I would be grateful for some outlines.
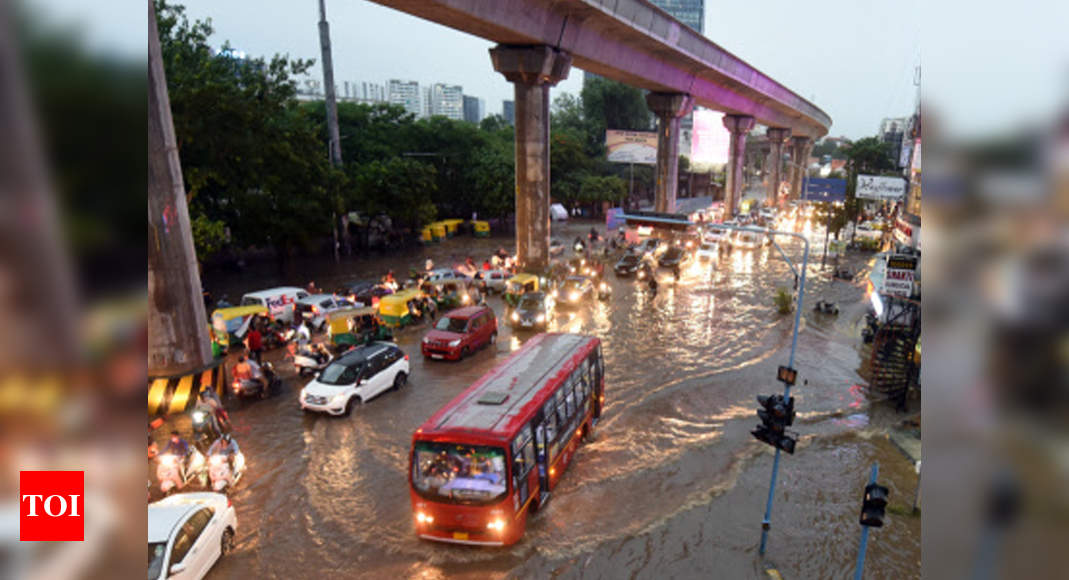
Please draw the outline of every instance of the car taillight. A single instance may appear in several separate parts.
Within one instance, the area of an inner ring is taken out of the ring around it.
[[[404,360],[408,361],[409,359],[409,355],[405,354],[404,356]]]
[[[232,507],[232,501],[230,497],[228,495],[227,497],[227,508]]]

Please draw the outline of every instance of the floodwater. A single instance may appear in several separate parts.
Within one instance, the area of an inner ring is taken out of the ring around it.
[[[891,505],[911,506],[917,479],[912,465],[881,433],[903,417],[875,408],[861,395],[859,322],[864,312],[864,282],[834,281],[819,269],[823,232],[813,232],[795,366],[799,371],[794,429],[802,435],[795,453],[781,457],[767,556],[759,557],[758,548],[773,453],[748,433],[757,424],[755,395],[782,392],[775,370],[788,362],[794,317],[777,314],[773,301],[775,287],[793,285],[791,271],[774,247],[728,253],[711,265],[693,262],[677,283],[662,269],[660,291],[654,299],[634,281],[608,275],[613,298],[570,315],[558,313],[552,330],[593,334],[604,340],[606,405],[596,441],[581,448],[547,507],[530,520],[524,539],[510,548],[484,549],[420,541],[414,531],[406,479],[407,458],[412,432],[428,417],[532,336],[513,332],[504,322],[504,305],[498,296],[489,299],[501,323],[498,344],[458,363],[424,361],[418,349],[424,326],[400,331],[397,342],[411,358],[412,376],[403,391],[386,393],[341,418],[303,414],[296,400],[301,384],[279,352],[269,354],[287,379],[283,393],[265,401],[227,403],[249,469],[233,495],[239,522],[236,551],[215,566],[210,578],[401,577],[762,578],[765,567],[777,567],[786,578],[844,577],[852,572],[857,552],[862,491],[873,460],[881,463],[880,481],[891,488]],[[463,237],[401,255],[303,264],[290,284],[303,286],[311,278],[324,289],[348,279],[421,268],[427,255],[444,267],[471,255],[479,261],[499,246],[512,247],[510,238],[475,240]],[[868,578],[916,578],[920,572],[920,518],[888,512],[886,526],[871,533],[866,569]],[[282,283],[266,265],[264,271],[207,274],[206,285],[218,296],[226,291],[235,302],[243,292]],[[838,317],[813,313],[813,303],[822,297],[840,304]],[[566,242],[590,229],[590,223],[565,226],[558,236]],[[792,239],[781,244],[793,261],[801,262],[802,243]],[[844,263],[864,272],[867,256],[856,256]]]

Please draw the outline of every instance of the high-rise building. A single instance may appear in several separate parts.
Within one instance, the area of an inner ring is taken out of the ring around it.
[[[444,116],[451,119],[458,120],[464,120],[464,99],[462,86],[456,85],[449,85],[442,83],[436,83],[429,88],[429,115],[434,116]]]
[[[910,119],[906,117],[900,118],[885,118],[881,121],[878,136],[881,141],[890,145],[890,150],[891,156],[897,166],[899,163],[903,141],[908,132]]]
[[[421,115],[424,118],[428,118],[434,115],[433,110],[431,88],[425,86],[422,90],[423,97]]]
[[[698,33],[704,35],[704,0],[650,0],[650,2]],[[595,73],[584,72],[584,85],[595,78],[600,78]],[[689,114],[685,119],[688,136],[692,127],[692,118]]]
[[[403,106],[408,113],[418,116],[421,114],[421,101],[418,81],[403,81],[395,79],[390,79],[388,86],[388,102],[392,104],[398,104]]]
[[[506,121],[511,125],[515,125],[515,102],[512,100],[503,100],[503,116]]]
[[[480,98],[467,95],[463,95],[463,117],[466,122],[479,123],[485,115],[484,101]]]

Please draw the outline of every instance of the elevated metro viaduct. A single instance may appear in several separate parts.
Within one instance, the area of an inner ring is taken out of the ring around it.
[[[792,184],[802,180],[794,167],[803,165],[813,140],[827,134],[832,119],[816,106],[648,2],[639,0],[373,0],[377,3],[499,43],[489,51],[494,69],[514,84],[516,113],[515,154],[517,255],[521,269],[542,269],[549,261],[550,212],[549,88],[566,78],[573,64],[587,71],[649,91],[646,102],[658,118],[658,155],[655,210],[672,213],[675,209],[679,130],[679,119],[697,105],[725,112],[724,124],[731,133],[726,204],[730,216],[740,197],[746,134],[758,123],[767,126],[771,155],[776,156],[769,185],[769,198],[776,201],[784,145],[789,145],[794,161],[791,171]]]

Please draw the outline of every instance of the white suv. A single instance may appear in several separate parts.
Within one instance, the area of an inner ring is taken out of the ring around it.
[[[357,347],[338,357],[300,391],[299,398],[300,407],[306,411],[325,412],[334,415],[348,415],[355,405],[363,403],[388,390],[402,388],[406,383],[409,372],[409,357],[394,344],[387,342],[376,342],[369,345]]]

